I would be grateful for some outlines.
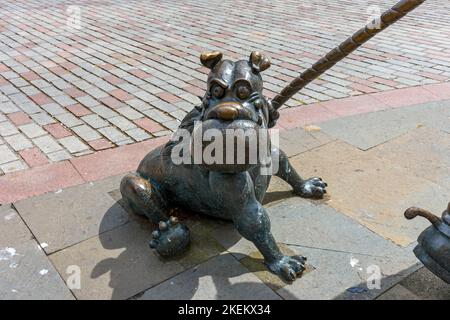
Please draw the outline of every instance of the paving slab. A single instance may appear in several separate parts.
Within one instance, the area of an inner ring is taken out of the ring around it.
[[[16,202],[14,206],[32,231],[39,242],[48,244],[44,250],[48,254],[67,247],[122,225],[128,221],[128,213],[107,193],[117,188],[120,183],[120,177],[112,177],[101,181],[88,183]]]
[[[244,300],[278,300],[281,298],[252,273],[241,264],[230,254],[222,254],[196,267],[189,269],[178,275],[146,291],[136,298],[143,300],[174,300],[190,299],[195,300],[200,299],[211,300],[215,299]]]
[[[430,127],[420,127],[404,135],[374,148],[368,151],[368,155],[388,160],[398,166],[406,169],[415,175],[446,186],[442,183],[450,178],[450,134],[444,132]]]
[[[163,261],[153,253],[148,246],[152,228],[149,223],[141,223],[132,221],[122,226],[94,237],[50,255],[50,259],[62,276],[67,280],[66,268],[72,265],[79,266],[81,273],[80,289],[73,289],[74,295],[79,299],[127,299],[183,271],[183,267],[177,261]]]
[[[58,273],[52,265],[18,214],[10,205],[0,205],[0,300],[30,299],[37,300],[62,299],[75,299]]]
[[[408,252],[363,226],[357,222],[331,207],[318,201],[313,201],[296,197],[268,208],[272,224],[272,231],[277,241],[285,244],[302,246],[327,250],[384,257],[401,257],[410,253]]]
[[[321,176],[329,185],[325,199],[330,206],[354,219],[380,235],[391,240],[400,245],[407,245],[416,239],[418,235],[428,224],[423,219],[407,220],[403,217],[403,213],[409,206],[416,206],[423,207],[435,212],[440,212],[448,201],[449,188],[416,176],[408,170],[400,167],[385,159],[373,158],[353,147],[341,142],[332,142],[326,145],[299,155],[291,159],[292,165],[305,176]]]
[[[319,124],[325,133],[335,138],[338,138],[363,150],[367,150],[404,134],[421,126],[425,125],[443,130],[450,130],[450,101],[441,101],[411,106],[398,109],[392,109],[365,114],[361,114],[337,119]]]
[[[307,256],[309,262],[313,265],[315,269],[296,281],[291,286],[286,286],[276,292],[285,299],[315,300],[313,299],[326,300],[331,299],[360,300],[373,299],[397,283],[406,276],[415,271],[420,267],[419,263],[411,264],[413,253],[410,253],[411,258],[402,259],[397,257],[379,257],[303,247],[291,246],[292,250]],[[373,281],[374,277],[379,278],[379,286]]]
[[[335,139],[330,137],[321,131],[320,127],[315,126],[314,129],[310,126],[305,128],[296,128],[294,129],[281,131],[279,134],[279,147],[290,157],[309,150],[317,147],[327,143]]]

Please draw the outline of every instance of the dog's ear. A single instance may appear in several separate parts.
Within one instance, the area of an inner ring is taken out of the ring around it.
[[[267,69],[271,66],[271,63],[269,59],[259,52],[257,51],[253,51],[250,56],[249,60],[252,66],[252,69],[256,72],[262,72]]]
[[[223,55],[221,52],[215,51],[213,52],[203,52],[200,57],[200,62],[201,60],[202,65],[210,69],[213,69],[215,65],[217,65],[222,59]]]

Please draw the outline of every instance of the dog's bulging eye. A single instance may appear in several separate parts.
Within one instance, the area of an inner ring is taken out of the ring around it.
[[[224,90],[221,86],[216,84],[216,85],[213,86],[211,90],[212,95],[216,98],[219,98],[223,97],[225,91]]]
[[[251,93],[249,88],[245,85],[242,85],[237,88],[237,94],[238,98],[243,100],[248,98],[250,94]]]

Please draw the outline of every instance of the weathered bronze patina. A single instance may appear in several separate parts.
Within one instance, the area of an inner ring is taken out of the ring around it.
[[[418,259],[431,271],[446,282],[450,284],[450,203],[449,203],[446,211],[443,212],[442,219],[423,209],[412,207],[406,210],[404,214],[407,219],[412,219],[417,216],[421,216],[429,220],[433,224],[430,226],[421,233],[418,239],[418,245],[415,247],[414,252]]]
[[[160,227],[152,233],[153,240],[149,243],[161,256],[173,256],[187,249],[189,242],[189,230],[174,217],[169,217],[167,213],[170,207],[179,207],[195,212],[214,217],[231,220],[240,234],[245,238],[253,242],[263,255],[268,268],[288,281],[292,281],[304,271],[305,258],[300,256],[286,256],[281,253],[270,231],[270,222],[267,212],[261,204],[270,181],[271,175],[262,174],[262,162],[252,163],[246,157],[243,162],[225,163],[217,163],[175,164],[173,160],[173,151],[187,141],[173,140],[150,152],[141,162],[135,174],[130,174],[123,178],[120,189],[125,203],[134,212],[147,217]],[[269,59],[259,52],[252,52],[249,58],[235,62],[224,59],[221,52],[203,53],[200,58],[202,64],[210,70],[207,82],[207,89],[200,105],[195,107],[182,121],[177,132],[188,131],[193,137],[201,130],[215,129],[220,132],[235,131],[251,132],[257,130],[265,132],[274,125],[279,116],[277,109],[298,91],[373,36],[421,4],[425,0],[403,0],[381,16],[380,29],[363,28],[303,73],[290,84],[272,101],[263,96],[263,84],[261,73],[271,66]],[[293,168],[284,152],[270,144],[268,139],[266,151],[262,153],[262,158],[278,159],[279,169],[274,173],[292,186],[294,193],[302,197],[321,198],[326,191],[327,184],[319,177],[303,180]],[[202,149],[208,147],[202,144]]]

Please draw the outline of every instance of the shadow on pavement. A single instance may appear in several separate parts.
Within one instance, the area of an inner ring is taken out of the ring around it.
[[[110,276],[109,286],[113,289],[112,299],[140,298],[145,299],[190,299],[194,298],[211,299],[279,299],[279,296],[263,283],[255,278],[255,273],[266,271],[263,261],[249,256],[245,257],[247,266],[251,263],[251,271],[239,262],[237,258],[230,253],[223,253],[242,239],[237,233],[226,239],[226,247],[219,243],[209,234],[218,226],[227,226],[230,222],[197,215],[180,218],[182,222],[187,224],[191,230],[192,242],[188,252],[178,257],[166,260],[156,256],[148,246],[148,242],[151,238],[151,231],[156,227],[145,218],[129,213],[129,221],[125,224],[107,232],[99,233],[99,239],[104,249],[114,251],[122,251],[118,254],[112,251],[111,257],[98,262],[92,271],[90,276],[93,280],[109,272]],[[180,270],[147,287],[143,287],[139,291],[130,293],[135,286],[139,287],[139,279],[148,277],[145,273],[160,272],[172,263],[181,265],[184,270]],[[99,229],[104,230],[111,214],[121,203],[120,199],[105,213]],[[128,226],[134,226],[129,230],[137,230],[136,234],[126,234]],[[153,270],[150,264],[159,266],[157,270]],[[200,280],[202,290],[197,292],[200,286]],[[156,288],[145,292],[149,288]]]

